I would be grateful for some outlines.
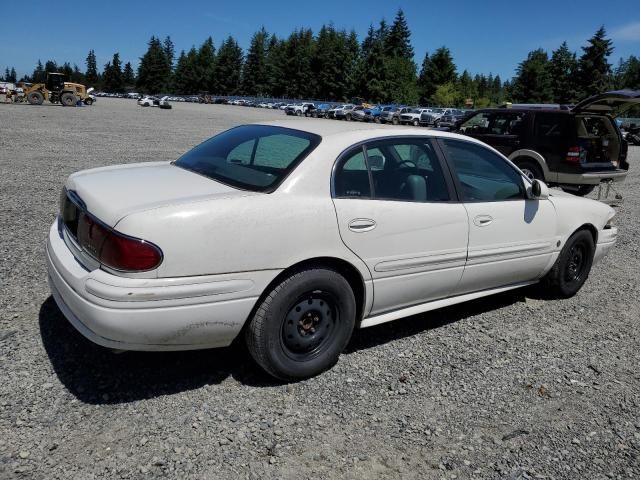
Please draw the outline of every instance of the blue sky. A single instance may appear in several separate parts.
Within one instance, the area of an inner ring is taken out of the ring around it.
[[[287,36],[294,28],[309,27],[316,33],[322,24],[332,22],[338,28],[355,29],[362,41],[370,23],[376,25],[383,16],[390,24],[398,8],[404,9],[411,30],[416,62],[420,66],[425,53],[444,45],[450,48],[460,73],[465,68],[473,73],[498,74],[504,79],[511,78],[517,65],[529,51],[541,47],[551,52],[564,40],[580,54],[580,47],[603,24],[616,47],[609,63],[617,64],[619,57],[640,56],[640,9],[632,7],[633,1],[543,0],[532,2],[477,0],[402,1],[376,0],[361,1],[331,0],[309,1],[270,1],[248,0],[222,1],[121,1],[101,2],[94,8],[88,1],[74,14],[44,13],[52,8],[52,3],[36,0],[12,12],[5,8],[0,26],[0,69],[15,66],[19,76],[32,71],[38,59],[76,62],[84,72],[87,50],[95,49],[100,69],[118,51],[124,62],[129,61],[136,66],[151,35],[162,37],[170,35],[178,51],[200,44],[211,34],[217,47],[228,34],[233,35],[244,49],[248,46],[252,33],[262,26],[280,36]]]

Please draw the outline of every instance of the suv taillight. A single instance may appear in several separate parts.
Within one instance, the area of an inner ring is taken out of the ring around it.
[[[569,148],[566,154],[565,161],[571,163],[585,163],[586,159],[586,153],[585,149],[579,146],[575,146]]]
[[[117,270],[133,272],[150,270],[158,267],[162,261],[162,252],[158,247],[144,240],[127,236],[104,226],[85,213],[81,213],[78,225],[77,240],[81,248],[98,260],[99,262],[107,267]]]

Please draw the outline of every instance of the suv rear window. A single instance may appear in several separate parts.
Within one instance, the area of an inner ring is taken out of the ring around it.
[[[260,125],[245,125],[224,132],[198,145],[178,159],[174,164],[179,167],[208,177],[228,185],[247,190],[265,192],[274,190],[284,179],[321,141],[321,137],[307,132],[279,127]]]

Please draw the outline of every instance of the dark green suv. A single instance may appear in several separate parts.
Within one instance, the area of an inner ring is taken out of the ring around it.
[[[498,150],[511,160],[530,178],[540,179],[551,185],[557,185],[577,195],[586,195],[602,182],[620,182],[626,177],[629,166],[627,159],[627,144],[614,120],[615,116],[640,103],[640,91],[623,90],[608,92],[588,99],[571,108],[543,105],[514,105],[508,108],[479,109],[456,124],[456,131],[483,141]]]

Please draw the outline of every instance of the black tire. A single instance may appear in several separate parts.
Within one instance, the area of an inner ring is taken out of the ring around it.
[[[569,190],[569,192],[574,194],[575,195],[579,196],[583,196],[587,195],[593,191],[595,189],[596,185],[580,185],[577,190]]]
[[[412,122],[412,125],[415,127],[419,126],[419,121],[416,119],[415,118]]]
[[[375,117],[374,120],[375,123],[380,124],[381,122],[381,121],[380,117]]]
[[[543,279],[541,283],[544,293],[554,298],[569,298],[576,294],[580,289],[588,277],[593,262],[593,258],[595,251],[594,240],[590,232],[586,230],[577,230],[568,240],[562,249],[558,258],[553,266]]]
[[[44,101],[44,97],[42,93],[38,91],[33,91],[35,92],[30,92],[27,97],[28,102],[32,105],[42,105],[43,101]]]
[[[346,114],[345,119],[347,121],[351,121],[352,119],[352,118],[351,114]]]
[[[76,98],[74,94],[67,92],[66,92],[61,95],[60,99],[60,103],[64,106],[71,107],[71,106],[75,106],[76,102]]]
[[[393,117],[392,120],[392,124],[395,125],[399,125],[399,118],[397,117]]]
[[[302,116],[302,112],[299,110],[296,111],[296,116]]]
[[[542,170],[536,162],[530,160],[524,159],[516,159],[514,162],[526,176],[531,180],[537,179],[543,181],[545,181],[544,175]]]
[[[89,106],[93,104],[93,99],[91,98],[86,98],[84,101],[85,104]]]
[[[282,281],[271,290],[258,307],[245,332],[245,339],[249,352],[257,363],[269,374],[281,380],[288,381],[312,377],[332,367],[336,362],[349,341],[355,324],[356,309],[355,298],[350,285],[344,277],[334,270],[318,267],[298,271]]]

